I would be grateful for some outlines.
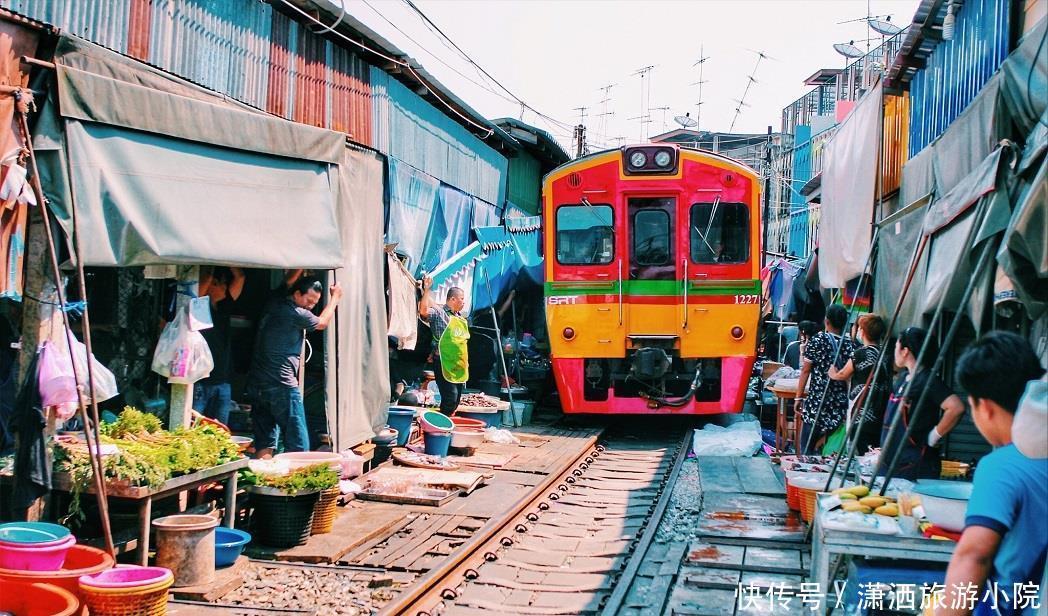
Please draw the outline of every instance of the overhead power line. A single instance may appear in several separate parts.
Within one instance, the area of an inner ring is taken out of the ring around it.
[[[355,46],[408,70],[423,87],[446,108],[467,123],[485,132],[484,138],[491,137],[495,131],[489,127],[477,123],[460,112],[446,101],[426,83],[409,63],[401,59],[395,58],[374,49],[345,35],[322,22],[298,7],[288,0],[282,0],[283,4],[324,29]]]

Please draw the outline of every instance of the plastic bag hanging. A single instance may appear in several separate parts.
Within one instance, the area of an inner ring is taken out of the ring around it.
[[[41,351],[41,361],[38,380],[42,404],[46,407],[61,407],[67,415],[70,407],[75,407],[79,402],[77,396],[82,395],[85,404],[91,404],[91,396],[86,395],[89,389],[88,383],[93,382],[93,397],[95,402],[102,402],[112,398],[119,394],[114,374],[92,356],[90,360],[90,373],[86,346],[72,336],[72,353],[69,352],[69,346],[62,336],[45,342]],[[76,363],[76,370],[74,374],[72,362]]]
[[[191,331],[185,309],[180,309],[176,314],[175,319],[166,326],[162,333],[155,350],[151,367],[153,371],[168,378],[168,383],[189,384],[207,377],[213,368],[213,357],[205,339],[198,331]]]

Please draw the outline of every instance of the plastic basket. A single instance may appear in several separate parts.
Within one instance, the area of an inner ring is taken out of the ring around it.
[[[799,494],[800,506],[800,511],[802,519],[810,524],[813,522],[816,510],[817,496],[821,492],[814,489],[802,488],[796,488]]]
[[[288,548],[302,545],[308,541],[312,527],[315,506],[320,492],[290,496],[261,494],[254,490],[251,495],[251,503],[254,508],[252,516],[252,534],[261,544],[278,548]]]
[[[331,532],[337,511],[337,500],[340,493],[340,487],[336,486],[326,490],[322,491],[314,507],[314,513],[311,528],[311,535],[324,534]]]
[[[118,591],[98,589],[88,586],[81,585],[80,590],[81,596],[91,616],[163,616],[167,614],[168,596],[168,590],[173,582],[173,578],[169,578],[166,582],[159,584],[154,584],[141,588],[134,588]]]
[[[793,486],[787,479],[786,486],[786,501],[787,505],[790,510],[799,511],[801,506],[799,488]]]

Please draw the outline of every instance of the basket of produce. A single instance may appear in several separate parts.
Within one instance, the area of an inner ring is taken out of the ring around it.
[[[790,471],[786,473],[786,501],[789,508],[796,511],[801,511],[801,495],[799,490],[802,487],[819,490],[823,488],[830,473],[817,473]]]
[[[238,460],[242,457],[238,446],[227,431],[209,424],[169,431],[163,429],[160,418],[127,406],[115,422],[102,423],[100,427],[105,478],[108,485],[113,486],[158,488],[170,479]],[[71,494],[69,511],[61,521],[65,524],[76,524],[84,520],[84,515],[80,508],[80,497],[84,488],[91,485],[92,471],[88,448],[84,442],[74,439],[57,440],[54,466],[59,482],[67,481]]]
[[[261,464],[244,474],[244,480],[251,495],[253,536],[259,543],[273,547],[286,548],[304,544],[311,534],[316,508],[322,492],[338,486],[339,472],[325,462],[287,472],[260,472]]]

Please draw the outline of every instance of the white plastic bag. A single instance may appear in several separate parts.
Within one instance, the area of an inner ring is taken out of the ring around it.
[[[726,428],[712,424],[708,424],[701,430],[695,430],[693,438],[693,451],[696,456],[724,456],[747,457],[752,456],[761,446],[763,442],[761,437],[760,424],[756,421],[739,421]]]
[[[153,371],[168,378],[168,383],[187,384],[193,383],[208,376],[213,368],[213,356],[201,333],[191,330],[184,310],[180,310],[173,321],[166,326],[157,344],[151,367]]]
[[[485,429],[485,441],[503,444],[520,444],[520,441],[508,430],[491,427]]]
[[[41,354],[38,381],[43,406],[48,407],[54,406],[62,409],[58,417],[71,417],[70,409],[78,405],[78,394],[83,394],[84,403],[89,404],[92,400],[85,394],[89,390],[88,383],[93,382],[94,402],[101,402],[114,397],[118,394],[115,375],[93,357],[90,360],[90,374],[88,366],[88,357],[86,347],[73,336],[72,340],[73,358],[76,364],[76,372],[74,373],[67,342],[63,336],[45,342]]]

